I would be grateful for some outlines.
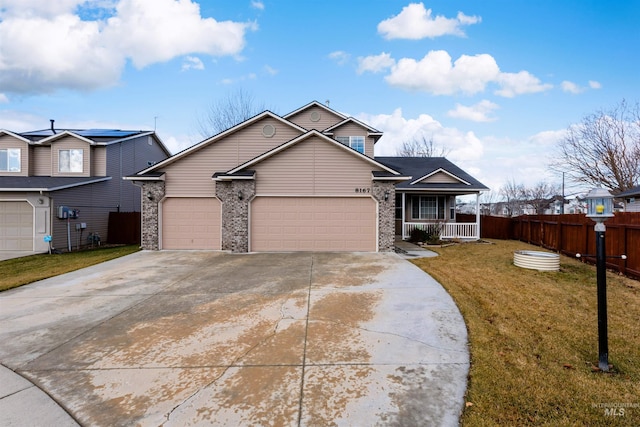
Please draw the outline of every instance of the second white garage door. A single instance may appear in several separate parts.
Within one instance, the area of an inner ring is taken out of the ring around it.
[[[221,209],[220,202],[214,198],[167,198],[162,203],[162,249],[201,249],[220,250],[221,246]]]
[[[258,197],[252,201],[250,208],[250,251],[362,251],[373,252],[377,250],[377,209],[375,201],[371,198],[329,197]]]

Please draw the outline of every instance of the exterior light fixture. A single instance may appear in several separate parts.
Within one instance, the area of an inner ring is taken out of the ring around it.
[[[243,200],[244,196],[241,190],[239,190],[237,194],[239,200]]]
[[[385,191],[384,196],[384,200],[387,201],[388,201],[390,194],[390,192],[389,191]]]
[[[148,199],[152,201],[153,199],[154,201],[154,197],[152,192],[150,191],[148,191],[146,195]]]
[[[597,288],[598,325],[599,369],[605,372],[609,372],[608,355],[607,316],[606,283],[606,266],[605,233],[606,229],[604,222],[614,216],[613,211],[613,197],[610,192],[602,188],[595,188],[587,194],[586,199],[588,208],[586,216],[596,222],[594,229],[596,234],[596,254]]]

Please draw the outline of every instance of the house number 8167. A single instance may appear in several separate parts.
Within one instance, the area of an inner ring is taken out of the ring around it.
[[[355,193],[370,193],[371,191],[371,189],[369,188],[355,188]]]

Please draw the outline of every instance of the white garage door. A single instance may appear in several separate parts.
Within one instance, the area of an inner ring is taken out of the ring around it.
[[[364,251],[373,252],[377,250],[377,212],[375,200],[367,198],[292,197],[257,197],[251,204],[250,251]]]
[[[24,250],[29,251],[33,250],[33,208],[28,202],[15,202],[0,202],[0,250]]]
[[[221,209],[220,202],[214,198],[168,198],[162,202],[162,249],[201,249],[220,250],[221,246]]]

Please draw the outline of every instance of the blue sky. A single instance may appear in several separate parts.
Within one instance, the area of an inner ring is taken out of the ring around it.
[[[622,100],[639,101],[640,71],[640,2],[635,0],[611,2],[580,0],[397,1],[393,0],[320,1],[248,0],[231,1],[157,0],[0,0],[0,129],[22,131],[46,128],[52,118],[58,127],[107,127],[156,130],[173,153],[202,140],[197,123],[211,103],[241,89],[278,114],[285,114],[313,100],[330,102],[330,107],[357,118],[386,133],[376,146],[376,155],[393,155],[403,141],[424,135],[448,151],[448,158],[496,191],[509,179],[529,186],[541,181],[560,185],[560,176],[550,173],[547,164],[567,127],[580,121],[584,115],[613,106]]]

